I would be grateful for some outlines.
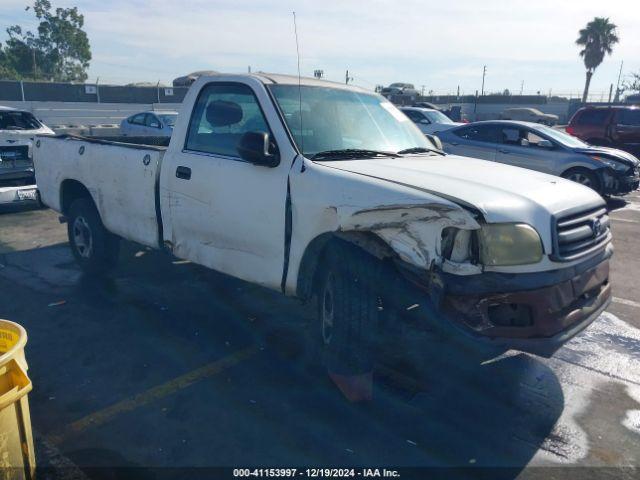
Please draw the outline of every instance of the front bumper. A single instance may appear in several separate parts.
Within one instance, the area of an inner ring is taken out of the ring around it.
[[[638,189],[640,185],[640,178],[637,173],[632,174],[616,172],[610,169],[603,172],[601,180],[603,187],[603,194],[608,195],[623,195],[634,191]]]
[[[612,250],[608,249],[601,255],[575,267],[556,271],[533,274],[491,274],[486,280],[484,290],[474,291],[474,286],[483,279],[446,278],[440,312],[452,325],[478,341],[498,347],[513,349],[549,357],[563,344],[584,329],[598,317],[611,301],[611,287],[609,281],[609,258]],[[485,273],[477,277],[482,277],[489,274]]]

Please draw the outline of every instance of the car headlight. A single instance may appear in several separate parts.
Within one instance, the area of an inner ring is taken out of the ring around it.
[[[591,156],[591,158],[604,164],[617,171],[623,172],[629,169],[629,166],[624,163],[611,159],[603,157],[597,156]]]
[[[479,232],[479,244],[480,262],[487,266],[500,266],[519,265],[537,263],[542,259],[543,253],[541,238],[534,228],[526,224],[500,223],[502,224],[484,224]]]

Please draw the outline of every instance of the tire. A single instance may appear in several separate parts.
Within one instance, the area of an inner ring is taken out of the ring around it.
[[[69,209],[67,227],[69,242],[74,258],[85,273],[93,275],[98,275],[106,272],[113,268],[117,262],[119,250],[119,238],[107,231],[102,222],[94,202],[88,198],[81,198],[74,201]]]
[[[356,375],[369,372],[373,369],[374,355],[374,340],[381,316],[379,290],[382,263],[362,250],[345,242],[337,241],[330,245],[323,258],[323,264],[316,290],[317,298],[317,320],[312,334],[317,340],[324,365],[330,372],[346,375]]]
[[[575,182],[591,188],[597,192],[601,194],[601,188],[600,181],[596,174],[589,170],[584,168],[573,168],[563,173],[562,176],[564,178]]]

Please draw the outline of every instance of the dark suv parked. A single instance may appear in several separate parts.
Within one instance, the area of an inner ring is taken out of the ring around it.
[[[604,107],[583,107],[576,112],[571,119],[566,129],[569,134],[576,136],[590,144],[597,145],[610,146],[625,150],[636,155],[640,154],[640,106],[606,106]]]

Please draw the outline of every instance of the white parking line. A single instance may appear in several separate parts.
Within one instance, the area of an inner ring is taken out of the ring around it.
[[[613,302],[624,305],[631,306],[636,308],[640,308],[640,302],[637,302],[630,300],[617,297],[613,297]]]
[[[640,221],[622,218],[619,218],[611,216],[610,219],[610,220],[615,221],[638,224],[640,223]]]

